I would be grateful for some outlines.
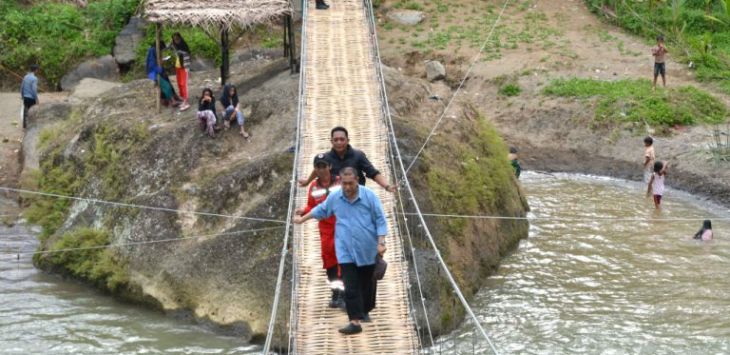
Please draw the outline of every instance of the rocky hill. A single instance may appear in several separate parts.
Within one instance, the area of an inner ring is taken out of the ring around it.
[[[40,255],[34,262],[41,268],[89,282],[114,295],[176,314],[189,314],[199,320],[254,340],[263,335],[270,310],[283,229],[281,223],[218,216],[249,216],[282,221],[286,215],[296,112],[298,76],[290,74],[283,59],[254,59],[233,65],[231,77],[249,114],[246,126],[252,137],[244,141],[233,128],[212,139],[199,130],[193,110],[179,114],[167,108],[156,114],[154,85],[145,79],[110,88],[101,94],[39,108],[25,139],[24,151],[26,164],[21,183],[27,188],[138,205],[204,212],[215,215],[200,215],[23,195],[27,218],[43,226],[42,249],[47,250],[117,244],[124,246]],[[464,111],[464,120],[448,126],[448,135],[437,135],[411,175],[424,210],[435,211],[449,207],[442,202],[457,196],[467,201],[459,212],[513,215],[524,215],[527,207],[506,158],[507,149],[495,131],[477,111]],[[497,267],[501,256],[509,252],[527,233],[527,222],[455,223],[434,219],[433,227],[449,263],[469,294],[477,291],[484,277]],[[428,100],[429,90],[425,81],[405,77],[396,70],[387,69],[388,88],[398,119],[396,132],[406,154],[414,155],[430,128],[429,123],[418,119],[413,110]],[[433,262],[421,275],[431,287],[425,291],[432,304],[433,320],[453,306]],[[217,76],[215,71],[193,74],[190,86],[193,99]],[[434,256],[421,240],[415,254],[425,266]]]

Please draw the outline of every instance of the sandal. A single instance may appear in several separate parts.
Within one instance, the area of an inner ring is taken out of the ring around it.
[[[238,133],[244,138],[247,139],[250,137],[249,133],[245,131],[242,131]]]

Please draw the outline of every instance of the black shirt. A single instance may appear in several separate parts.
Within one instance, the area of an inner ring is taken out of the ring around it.
[[[344,157],[342,159],[333,149],[325,154],[325,158],[330,162],[332,174],[339,175],[341,168],[350,167],[356,169],[358,177],[358,181],[360,185],[365,185],[366,177],[371,178],[372,179],[380,173],[371,163],[367,158],[365,153],[352,147],[348,144]]]

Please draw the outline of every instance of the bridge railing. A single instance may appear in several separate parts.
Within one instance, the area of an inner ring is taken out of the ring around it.
[[[390,170],[399,186],[395,216],[400,234],[404,240],[403,254],[409,265],[410,281],[407,285],[410,302],[410,314],[417,328],[422,353],[491,353],[498,354],[496,347],[467,301],[444,260],[421,212],[408,176],[397,141],[387,94],[377,36],[376,18],[372,0],[363,0],[368,14],[372,53],[382,104],[382,116],[388,131],[388,146],[390,158]],[[445,282],[450,291],[445,296],[440,290],[440,286],[425,285],[422,278],[433,271],[437,272],[439,282]],[[436,270],[424,270],[435,266],[418,262],[429,259],[418,256],[419,252],[437,258]],[[438,300],[440,307],[428,307]],[[409,276],[405,275],[404,280],[409,280]],[[466,315],[466,319],[462,321],[462,315]]]
[[[298,239],[293,237],[292,214],[294,210],[298,191],[297,184],[297,169],[300,161],[302,128],[305,117],[305,111],[304,107],[306,100],[305,90],[306,84],[307,36],[308,5],[302,0],[300,4],[301,8],[301,37],[299,66],[298,107],[296,121],[296,130],[294,144],[294,155],[290,186],[290,197],[279,266],[275,293],[271,311],[267,334],[262,353],[268,355],[271,351],[274,338],[282,339],[282,341],[276,352],[296,353],[296,336],[298,317],[297,291],[298,273],[299,269],[296,250],[300,248]],[[281,315],[278,308],[282,292],[288,292],[290,296],[290,305],[288,323]],[[284,278],[287,264],[291,264],[290,290],[284,290]],[[295,0],[291,0],[291,8],[295,8],[294,4]]]

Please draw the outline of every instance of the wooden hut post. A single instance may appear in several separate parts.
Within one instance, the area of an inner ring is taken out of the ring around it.
[[[297,63],[295,59],[296,55],[296,46],[295,35],[292,29],[292,19],[291,15],[287,15],[286,18],[288,36],[289,46],[288,44],[289,50],[289,55],[291,74],[298,72],[298,67]]]
[[[161,111],[161,106],[162,92],[160,84],[160,76],[157,72],[157,69],[162,67],[161,58],[160,38],[161,30],[161,25],[159,22],[154,25],[156,26],[155,35],[156,62],[158,68],[155,68],[157,87],[157,100],[156,107],[159,114]]]
[[[288,19],[284,18],[283,25],[283,57],[287,57],[289,53],[288,40],[288,35],[287,30],[288,32],[287,20]]]
[[[227,82],[227,79],[229,75],[229,32],[225,25],[221,25],[221,48],[222,52],[221,75],[221,86],[225,86]]]

